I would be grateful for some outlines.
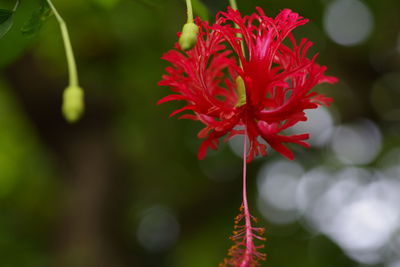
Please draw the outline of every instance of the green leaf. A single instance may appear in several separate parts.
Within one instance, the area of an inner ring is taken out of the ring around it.
[[[2,38],[10,29],[13,23],[13,16],[14,12],[9,10],[1,9],[0,10],[0,38]]]
[[[209,17],[208,10],[206,6],[199,0],[192,0],[193,9],[195,14],[199,16],[202,20],[208,21]]]
[[[42,27],[44,23],[52,14],[51,10],[47,2],[43,0],[41,2],[41,4],[40,9],[39,9],[34,12],[30,18],[24,25],[21,29],[22,34],[29,38],[34,36],[39,32]]]

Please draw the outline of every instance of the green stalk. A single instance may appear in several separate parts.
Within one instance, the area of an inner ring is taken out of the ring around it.
[[[193,21],[193,10],[191,0],[186,0],[187,10],[187,23],[192,23]]]
[[[65,22],[56,9],[52,3],[51,0],[47,0],[47,4],[48,3],[56,18],[59,24],[64,44],[65,51],[67,60],[69,75],[69,86],[78,86],[78,77],[76,64],[70,39],[67,27]]]
[[[67,27],[65,22],[56,9],[51,1],[52,0],[46,0],[55,16],[58,22],[60,27],[65,50],[67,60],[69,76],[69,83],[68,87],[64,90],[63,97],[62,111],[65,117],[68,122],[73,123],[77,121],[81,116],[84,111],[84,94],[83,90],[79,86],[77,69],[72,47]]]
[[[15,12],[17,9],[20,3],[20,2],[21,1],[17,0],[12,10],[12,12]]]
[[[230,6],[233,8],[231,9],[238,10],[238,6],[237,5],[236,0],[229,0],[230,4]]]

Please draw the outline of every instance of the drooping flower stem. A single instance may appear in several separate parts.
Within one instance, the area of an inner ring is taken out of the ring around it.
[[[66,24],[64,20],[60,15],[51,1],[52,0],[47,0],[47,1],[59,24],[64,44],[66,55],[69,73],[69,85],[72,86],[79,86],[78,81],[78,77],[76,64],[70,39],[68,31]]]
[[[193,10],[191,0],[186,0],[187,10],[187,23],[193,23]]]
[[[12,10],[13,12],[17,12],[16,11],[20,3],[20,0],[17,0]]]
[[[238,10],[238,6],[237,5],[236,0],[229,0],[230,4],[230,6],[231,6],[233,10]]]
[[[244,254],[243,260],[239,266],[240,267],[245,267],[249,266],[250,261],[253,253],[254,253],[254,249],[253,236],[251,222],[251,216],[249,210],[247,196],[247,130],[245,130],[243,145],[243,200],[242,204],[245,223],[245,229],[246,250]]]
[[[51,0],[46,0],[48,4],[55,16],[58,22],[61,32],[65,50],[68,68],[69,76],[69,83],[63,94],[63,98],[62,111],[67,121],[71,123],[76,122],[81,116],[84,110],[84,93],[82,89],[79,85],[78,74],[74,55],[68,31],[66,24],[63,18],[62,18],[53,4]]]
[[[252,226],[251,222],[252,220],[256,222],[256,218],[250,214],[248,202],[247,197],[247,128],[245,131],[243,146],[243,189],[242,216],[243,214],[245,224],[244,225],[245,231],[243,239],[245,250],[243,253],[242,259],[238,266],[239,267],[248,267],[257,266],[258,264],[257,260],[265,260],[265,254],[258,251],[260,249],[264,247],[264,245],[256,246],[254,242],[254,238],[264,241],[266,240],[262,236],[265,230],[264,228],[257,228]]]
[[[264,245],[255,245],[256,239],[263,241],[266,239],[263,236],[265,229],[252,226],[252,220],[256,223],[256,218],[250,214],[247,196],[247,132],[246,128],[244,133],[243,154],[243,185],[242,204],[240,208],[240,214],[235,219],[235,224],[233,234],[230,238],[235,243],[228,251],[228,258],[223,259],[225,260],[220,265],[220,267],[254,267],[259,266],[259,261],[266,258],[265,254],[258,251],[264,247]]]

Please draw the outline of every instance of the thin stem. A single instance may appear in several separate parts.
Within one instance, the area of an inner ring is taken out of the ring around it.
[[[20,2],[21,1],[17,0],[12,10],[12,12],[15,12],[17,9],[20,3]]]
[[[247,209],[248,211],[247,193],[247,130],[246,128],[244,136],[243,153],[243,203],[245,211]]]
[[[68,67],[69,75],[69,86],[78,86],[78,77],[76,64],[70,39],[69,36],[68,30],[65,22],[56,9],[52,3],[51,0],[47,0],[47,4],[48,3],[56,18],[59,24],[61,31],[65,49]]]
[[[240,267],[247,267],[251,260],[254,250],[253,237],[251,221],[251,216],[249,210],[247,196],[247,129],[246,127],[244,136],[243,153],[243,212],[245,221],[245,225],[246,233],[245,231],[246,249],[245,254],[243,260],[240,265]]]
[[[238,6],[237,5],[236,0],[229,0],[230,4],[230,6],[233,8],[231,9],[238,10]]]
[[[186,0],[187,10],[187,23],[192,23],[193,21],[193,10],[191,0]]]

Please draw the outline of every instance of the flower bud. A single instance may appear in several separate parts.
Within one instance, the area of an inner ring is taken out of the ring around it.
[[[238,96],[238,101],[236,105],[236,107],[240,107],[246,104],[246,90],[244,81],[241,76],[238,76],[236,79],[236,88]]]
[[[198,31],[198,27],[195,23],[191,22],[192,23],[187,23],[183,26],[182,33],[179,39],[179,43],[182,49],[182,50],[186,51],[192,49],[195,45],[197,41]]]
[[[78,86],[68,86],[64,91],[63,98],[62,111],[64,115],[64,116],[68,122],[73,123],[77,121],[81,116],[84,110],[84,94],[82,89]]]

